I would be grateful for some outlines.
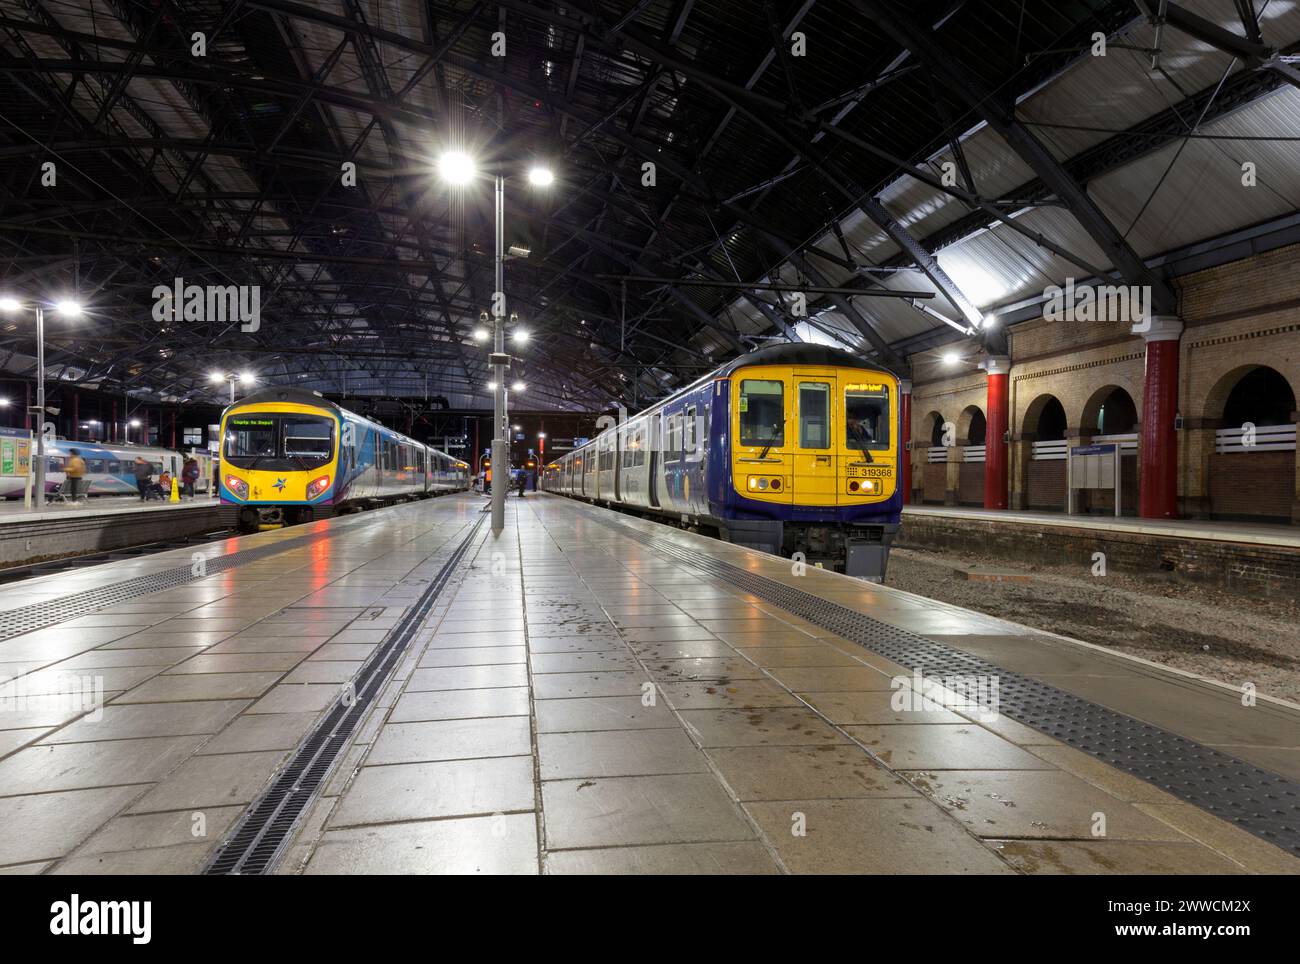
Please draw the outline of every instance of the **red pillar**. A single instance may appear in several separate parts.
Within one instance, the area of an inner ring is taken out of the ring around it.
[[[904,505],[910,504],[912,485],[912,469],[910,449],[911,431],[911,400],[912,384],[909,379],[902,379],[900,383],[899,417],[900,421],[899,455],[901,466],[902,501]]]
[[[1177,480],[1178,458],[1175,422],[1178,406],[1179,339],[1183,325],[1177,318],[1170,316],[1152,317],[1148,330],[1141,332],[1146,343],[1145,372],[1140,446],[1139,515],[1143,518],[1166,519],[1178,517],[1177,498]]]
[[[1009,458],[1006,437],[1009,422],[1008,413],[1008,387],[1010,359],[1003,355],[986,356],[981,365],[987,374],[985,460],[984,467],[985,486],[984,505],[985,509],[1006,509],[1008,505]]]

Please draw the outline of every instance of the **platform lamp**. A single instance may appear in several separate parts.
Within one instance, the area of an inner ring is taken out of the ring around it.
[[[230,406],[234,405],[236,401],[235,388],[237,382],[247,385],[256,384],[256,376],[249,372],[236,373],[214,370],[209,373],[209,378],[212,383],[229,382]]]
[[[38,512],[45,507],[45,482],[46,470],[44,418],[46,414],[58,414],[58,409],[47,409],[45,402],[44,320],[45,308],[52,308],[58,314],[66,318],[79,317],[83,312],[82,305],[77,301],[65,298],[49,304],[38,302],[34,304],[36,324],[37,358],[37,394],[36,405],[29,410],[37,416],[35,490],[35,507]],[[0,311],[8,313],[22,311],[24,304],[12,296],[0,296]]]
[[[505,349],[504,244],[504,195],[508,166],[499,165],[491,172],[494,182],[495,218],[495,283],[492,318],[492,349],[488,359],[493,371],[493,381],[488,384],[494,396],[494,429],[491,456],[494,469],[492,482],[491,523],[493,532],[499,534],[504,528],[506,490],[509,484],[509,449],[506,437],[506,394],[505,371],[511,360]],[[438,159],[438,172],[442,180],[451,185],[466,187],[479,176],[479,163],[464,150],[449,150]],[[550,167],[535,162],[526,172],[529,183],[538,188],[547,188],[555,182],[555,176]],[[486,332],[487,312],[480,314],[481,332]],[[514,339],[517,343],[527,340],[527,335],[516,332]],[[476,331],[475,340],[487,341],[486,334],[481,339]]]

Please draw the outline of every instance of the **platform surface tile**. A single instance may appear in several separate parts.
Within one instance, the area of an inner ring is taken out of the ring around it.
[[[553,496],[509,500],[506,531],[496,540],[484,528],[284,854],[278,873],[455,872],[1296,873],[1300,861],[1267,842],[1024,726],[933,706],[895,710],[891,682],[910,672],[630,537],[635,531],[755,572],[1096,699],[1241,757],[1292,775],[1300,755],[1294,711],[1261,701],[1259,714],[1243,719],[1226,690],[957,608],[815,570],[796,576],[786,561]],[[0,676],[18,676],[24,698],[0,713],[0,870],[17,873],[194,873],[402,614],[479,514],[483,498],[467,494],[252,536],[204,549],[209,554],[284,544],[277,553],[0,643]],[[183,551],[20,583],[5,592],[4,610],[189,563]],[[99,720],[36,694],[55,690],[60,672],[100,678],[106,704]]]

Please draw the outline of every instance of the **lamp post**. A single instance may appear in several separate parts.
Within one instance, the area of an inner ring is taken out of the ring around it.
[[[250,372],[237,373],[214,370],[209,375],[210,381],[214,383],[229,382],[230,406],[234,405],[236,401],[235,386],[238,381],[248,385],[255,383],[256,377]]]
[[[35,509],[40,512],[45,506],[45,482],[47,466],[46,462],[44,421],[46,413],[44,346],[44,319],[45,305],[37,303],[35,307],[37,348],[36,403],[32,412],[37,415],[35,465]],[[66,317],[78,317],[83,311],[79,302],[65,299],[54,304],[55,311]],[[0,310],[8,312],[20,310],[23,306],[16,298],[0,296]]]
[[[511,358],[505,351],[504,236],[505,174],[499,170],[494,175],[494,222],[495,244],[494,258],[495,294],[493,301],[492,350],[489,360],[493,374],[494,427],[491,448],[492,481],[491,486],[491,527],[497,535],[504,529],[506,492],[509,485],[509,446],[507,441],[505,373]],[[472,158],[460,151],[451,151],[441,156],[438,167],[443,179],[453,184],[465,185],[475,178],[477,167]],[[535,165],[527,172],[530,183],[539,188],[549,187],[554,181],[554,174],[545,166]],[[485,324],[487,318],[484,312],[479,319]],[[524,341],[516,333],[516,341]]]

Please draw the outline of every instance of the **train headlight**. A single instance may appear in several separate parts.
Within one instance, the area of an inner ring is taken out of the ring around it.
[[[758,479],[758,486],[759,490],[766,490],[769,485],[769,481],[766,479]]]
[[[754,490],[758,488],[758,479],[754,477],[750,477],[748,480],[748,487],[750,490]]]
[[[237,497],[241,499],[247,499],[249,490],[248,483],[232,475],[228,475],[225,479],[226,488]]]
[[[315,498],[329,488],[332,479],[327,475],[323,475],[311,481],[306,488],[306,497],[309,499]]]

